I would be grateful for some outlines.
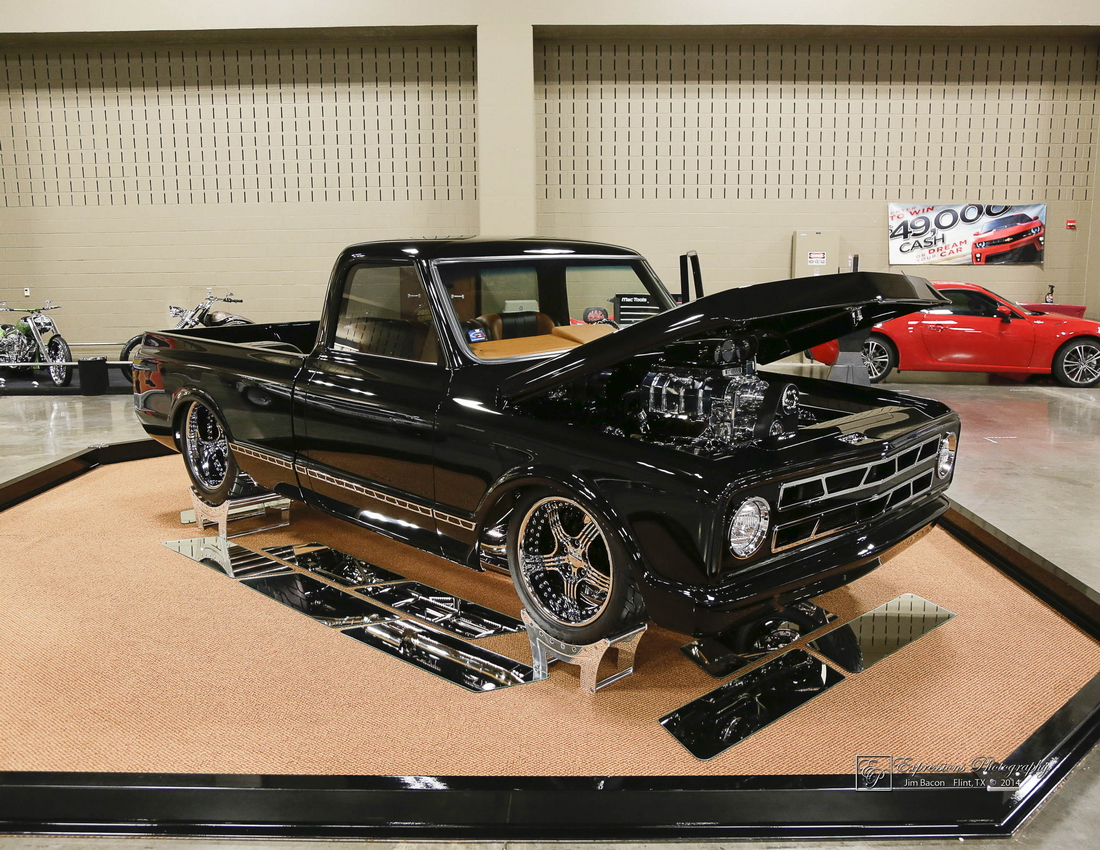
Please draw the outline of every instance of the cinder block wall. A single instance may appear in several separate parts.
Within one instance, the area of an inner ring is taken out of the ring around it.
[[[212,286],[219,295],[230,289],[246,302],[232,309],[260,322],[315,316],[337,250],[363,239],[471,234],[477,232],[475,66],[474,40],[420,40],[407,36],[398,41],[251,43],[81,45],[67,48],[8,48],[0,55],[3,77],[0,81],[0,297],[13,306],[36,306],[48,299],[63,306],[54,315],[63,334],[72,341],[122,341],[144,328],[168,326],[168,304],[191,306]]]
[[[538,219],[540,232],[620,242],[643,249],[669,284],[676,286],[676,255],[691,248],[700,252],[708,291],[789,276],[792,233],[797,229],[839,230],[842,256],[858,252],[862,269],[887,270],[887,203],[1048,203],[1048,247],[1045,266],[900,266],[893,268],[937,279],[968,280],[984,284],[1015,300],[1039,300],[1052,283],[1060,300],[1082,304],[1100,118],[1097,45],[1063,40],[974,40],[916,42],[826,37],[706,38],[706,32],[693,30],[691,39],[593,39],[592,35],[539,39],[535,52],[539,168]],[[1077,219],[1078,231],[1066,231],[1065,219]]]
[[[516,134],[534,134],[536,185],[517,188],[535,196],[538,233],[623,243],[642,250],[674,288],[680,252],[699,250],[708,291],[788,276],[795,229],[839,230],[842,256],[858,252],[863,269],[885,269],[888,202],[1048,203],[1047,249],[1044,266],[897,266],[931,278],[974,280],[1017,300],[1038,300],[1053,283],[1059,300],[1087,303],[1087,284],[1097,280],[1088,245],[1098,166],[1098,46],[1088,34],[990,36],[993,30],[970,30],[956,41],[902,30],[712,27],[666,28],[655,35],[621,27],[575,26],[534,30],[533,119],[511,114]],[[121,341],[144,328],[166,325],[168,304],[193,305],[210,286],[245,298],[238,311],[260,321],[314,316],[336,250],[359,239],[472,234],[499,198],[478,199],[476,38],[398,26],[384,37],[301,31],[265,41],[255,34],[182,32],[177,38],[45,36],[0,50],[0,296],[17,305],[55,301],[63,334],[75,341]]]

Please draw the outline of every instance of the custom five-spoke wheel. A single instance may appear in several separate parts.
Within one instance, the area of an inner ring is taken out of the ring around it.
[[[1058,350],[1054,358],[1052,371],[1055,377],[1061,384],[1071,387],[1090,387],[1100,382],[1100,340],[1089,338],[1073,339]]]
[[[862,349],[862,355],[871,383],[881,382],[897,364],[897,352],[893,345],[886,337],[873,333],[864,343]]]
[[[523,603],[537,623],[549,633],[570,643],[590,643],[618,632],[644,618],[641,598],[625,564],[625,551],[600,515],[572,495],[543,492],[528,494],[517,507],[509,535],[509,558],[514,585]]]
[[[180,447],[190,479],[203,499],[213,504],[221,504],[232,496],[238,495],[237,484],[240,473],[229,446],[225,432],[216,414],[204,403],[196,401],[190,404],[183,416],[176,434],[177,443]]]

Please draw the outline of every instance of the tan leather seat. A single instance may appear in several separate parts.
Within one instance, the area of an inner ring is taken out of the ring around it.
[[[478,317],[476,321],[484,327],[491,340],[511,339],[552,333],[555,326],[553,319],[546,314],[539,312],[526,311],[498,314],[486,314]]]

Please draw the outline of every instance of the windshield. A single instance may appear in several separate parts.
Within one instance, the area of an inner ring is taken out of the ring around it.
[[[524,259],[437,261],[435,270],[450,299],[454,320],[471,352],[480,359],[497,359],[560,352],[613,332],[617,325],[632,324],[675,306],[667,291],[639,258],[591,259],[552,257]]]
[[[1030,216],[1023,214],[1016,214],[992,220],[986,223],[982,230],[984,234],[992,231],[1014,227],[1032,222],[1034,219]]]

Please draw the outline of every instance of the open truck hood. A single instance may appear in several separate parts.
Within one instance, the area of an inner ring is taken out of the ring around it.
[[[684,339],[726,336],[756,339],[758,364],[765,364],[850,333],[916,311],[950,303],[923,278],[901,274],[860,272],[777,281],[730,289],[694,301],[604,336],[510,376],[501,383],[502,398],[516,402],[536,395],[552,387],[610,367],[638,354],[657,351],[667,344]]]

